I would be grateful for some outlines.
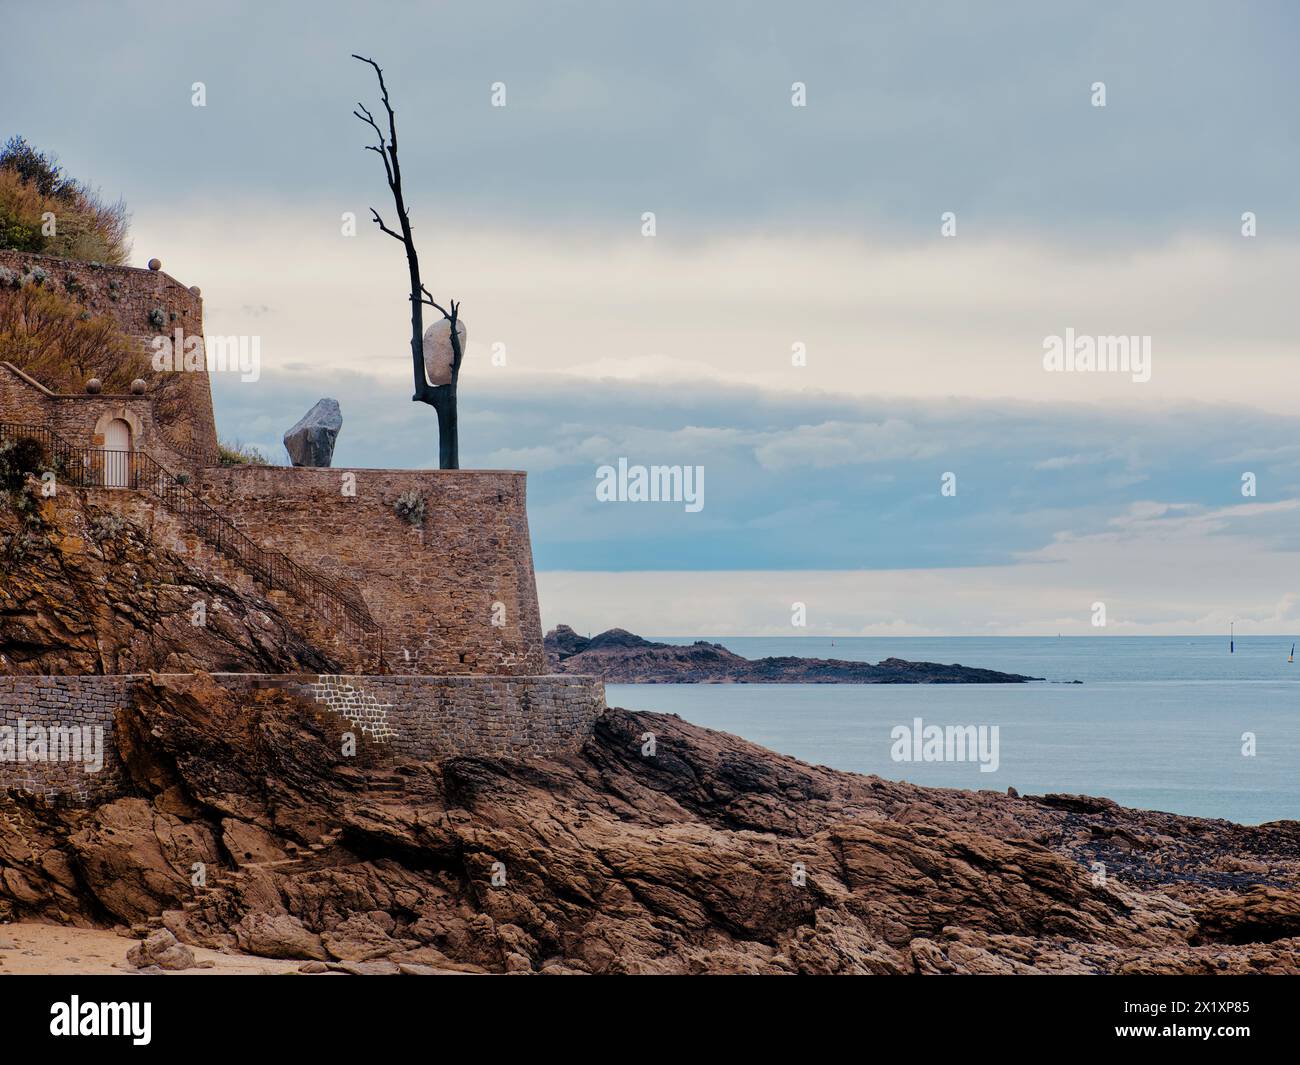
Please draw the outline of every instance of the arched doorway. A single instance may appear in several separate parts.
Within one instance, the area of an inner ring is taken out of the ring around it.
[[[130,483],[132,436],[130,425],[124,419],[113,419],[105,426],[103,455],[104,469],[103,484],[107,487],[128,487]]]

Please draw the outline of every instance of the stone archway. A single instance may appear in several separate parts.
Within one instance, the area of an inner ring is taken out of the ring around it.
[[[142,441],[142,426],[139,416],[124,404],[118,403],[106,407],[96,421],[92,441],[96,481],[106,487],[122,488],[132,486],[135,465],[132,459],[133,453],[140,450]]]
[[[143,425],[138,414],[125,404],[116,404],[103,410],[94,426],[91,446],[98,449],[106,448],[106,434],[110,423],[115,420],[124,421],[129,428],[132,450],[142,450]]]

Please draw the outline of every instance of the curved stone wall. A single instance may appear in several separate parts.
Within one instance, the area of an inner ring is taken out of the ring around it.
[[[361,597],[384,632],[386,669],[395,674],[482,674],[535,675],[547,673],[526,510],[526,474],[513,471],[453,470],[385,470],[248,466],[204,469],[196,474],[194,489],[257,543],[276,550],[334,580]],[[395,505],[402,496],[423,500],[422,517],[415,524],[399,515]]]

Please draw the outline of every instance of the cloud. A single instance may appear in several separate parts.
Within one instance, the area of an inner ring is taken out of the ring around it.
[[[6,118],[115,196],[122,192],[137,210],[193,195],[223,212],[232,200],[284,189],[360,213],[383,188],[378,161],[361,149],[370,138],[350,112],[357,99],[375,102],[374,78],[348,54],[359,49],[383,62],[401,123],[403,169],[415,222],[429,232],[439,220],[626,224],[655,209],[666,231],[812,225],[824,230],[935,236],[941,210],[957,211],[960,237],[1025,231],[1087,234],[1102,242],[1137,231],[1158,239],[1190,225],[1235,229],[1241,210],[1259,211],[1262,234],[1293,229],[1298,217],[1291,178],[1300,167],[1293,122],[1295,12],[1274,0],[1245,5],[1010,2],[985,6],[974,19],[965,3],[865,5],[846,0],[810,5],[794,20],[781,0],[733,6],[670,1],[656,5],[562,4],[423,5],[374,0],[366,27],[343,0],[318,0],[309,26],[293,5],[171,3],[165,15],[150,5],[60,5],[8,26]],[[167,151],[139,152],[132,132],[165,128]],[[1099,78],[1109,85],[1107,108],[1089,106],[1089,86]],[[795,79],[808,84],[808,107],[792,108],[789,88]],[[190,84],[205,81],[208,107],[190,107]],[[508,87],[508,107],[489,105],[496,80]],[[78,78],[51,78],[50,70],[76,70]]]
[[[1091,603],[1107,601],[1112,632],[1214,631],[1230,617],[1282,631],[1295,611],[1283,575],[1300,571],[1300,455],[1291,447],[1300,419],[1229,407],[1196,405],[1139,412],[1077,404],[870,398],[808,394],[778,396],[759,388],[714,383],[685,392],[676,384],[534,376],[476,383],[461,392],[462,458],[469,467],[516,467],[528,470],[530,525],[546,618],[595,629],[618,624],[658,633],[786,632],[790,601],[817,602],[813,632],[1040,633],[1089,631]],[[256,387],[218,378],[218,421],[245,439],[272,441],[322,394],[340,397],[344,418],[335,464],[385,467],[435,464],[436,420],[402,385],[356,373],[327,371],[306,379],[268,374]],[[706,468],[705,509],[696,515],[672,505],[597,502],[596,467],[621,457],[648,464],[700,464]],[[1259,496],[1243,498],[1239,452],[1249,439]],[[940,491],[943,472],[956,472],[956,496]]]
[[[681,396],[720,384],[751,385],[776,393],[1083,402],[1155,412],[1165,404],[1214,400],[1285,412],[1300,409],[1300,376],[1293,372],[1294,321],[1288,279],[1300,272],[1300,243],[1186,236],[1158,243],[1133,238],[1099,250],[1082,243],[966,237],[887,241],[811,231],[740,232],[724,237],[672,230],[644,239],[634,227],[574,226],[561,233],[541,224],[535,227],[430,226],[421,241],[423,273],[433,291],[461,299],[469,336],[464,378],[467,389],[542,373],[678,387]],[[338,204],[247,201],[215,217],[200,206],[138,215],[135,244],[141,256],[158,255],[172,275],[203,288],[207,301],[205,326],[212,333],[260,336],[264,367],[351,370],[400,382],[410,376],[406,263],[396,242],[363,226],[355,238],[340,235]],[[1042,368],[1043,338],[1069,329],[1088,335],[1144,335],[1152,337],[1152,380],[1136,385],[1127,374],[1048,373]],[[806,365],[792,364],[796,344],[806,352]],[[271,303],[275,313],[250,313]]]
[[[771,434],[755,447],[754,454],[765,470],[784,471],[810,467],[823,468],[862,464],[873,464],[934,457],[943,451],[943,445],[933,437],[926,439],[908,422],[895,418],[886,418],[881,422],[863,424],[831,421],[812,426],[802,425],[790,430]]]
[[[568,623],[583,632],[618,626],[646,633],[682,635],[1145,635],[1224,633],[1232,620],[1239,634],[1282,634],[1300,631],[1300,594],[1279,586],[1279,575],[1300,572],[1300,543],[1275,543],[1268,530],[1251,528],[1258,520],[1285,514],[1293,524],[1300,500],[1287,500],[1266,508],[1237,507],[1210,514],[1182,514],[1183,507],[1158,508],[1135,520],[1120,519],[1121,531],[1063,537],[1012,565],[949,568],[698,572],[618,572],[546,571],[538,574],[544,624]],[[806,604],[808,629],[794,630],[789,622],[793,603]],[[1093,626],[1094,603],[1106,604],[1106,627]]]

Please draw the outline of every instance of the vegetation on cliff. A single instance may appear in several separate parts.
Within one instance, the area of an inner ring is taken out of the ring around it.
[[[88,379],[99,377],[104,391],[126,393],[135,378],[162,379],[167,375],[154,375],[146,349],[129,338],[112,316],[91,312],[69,292],[60,292],[54,279],[41,270],[21,273],[0,267],[0,360],[9,361],[54,392],[83,393]],[[65,277],[65,291],[70,283]]]
[[[13,136],[0,150],[0,248],[40,253],[82,261],[117,265],[125,263],[129,252],[129,215],[123,202],[105,203],[94,188],[67,175],[55,156],[39,151],[20,136]]]

